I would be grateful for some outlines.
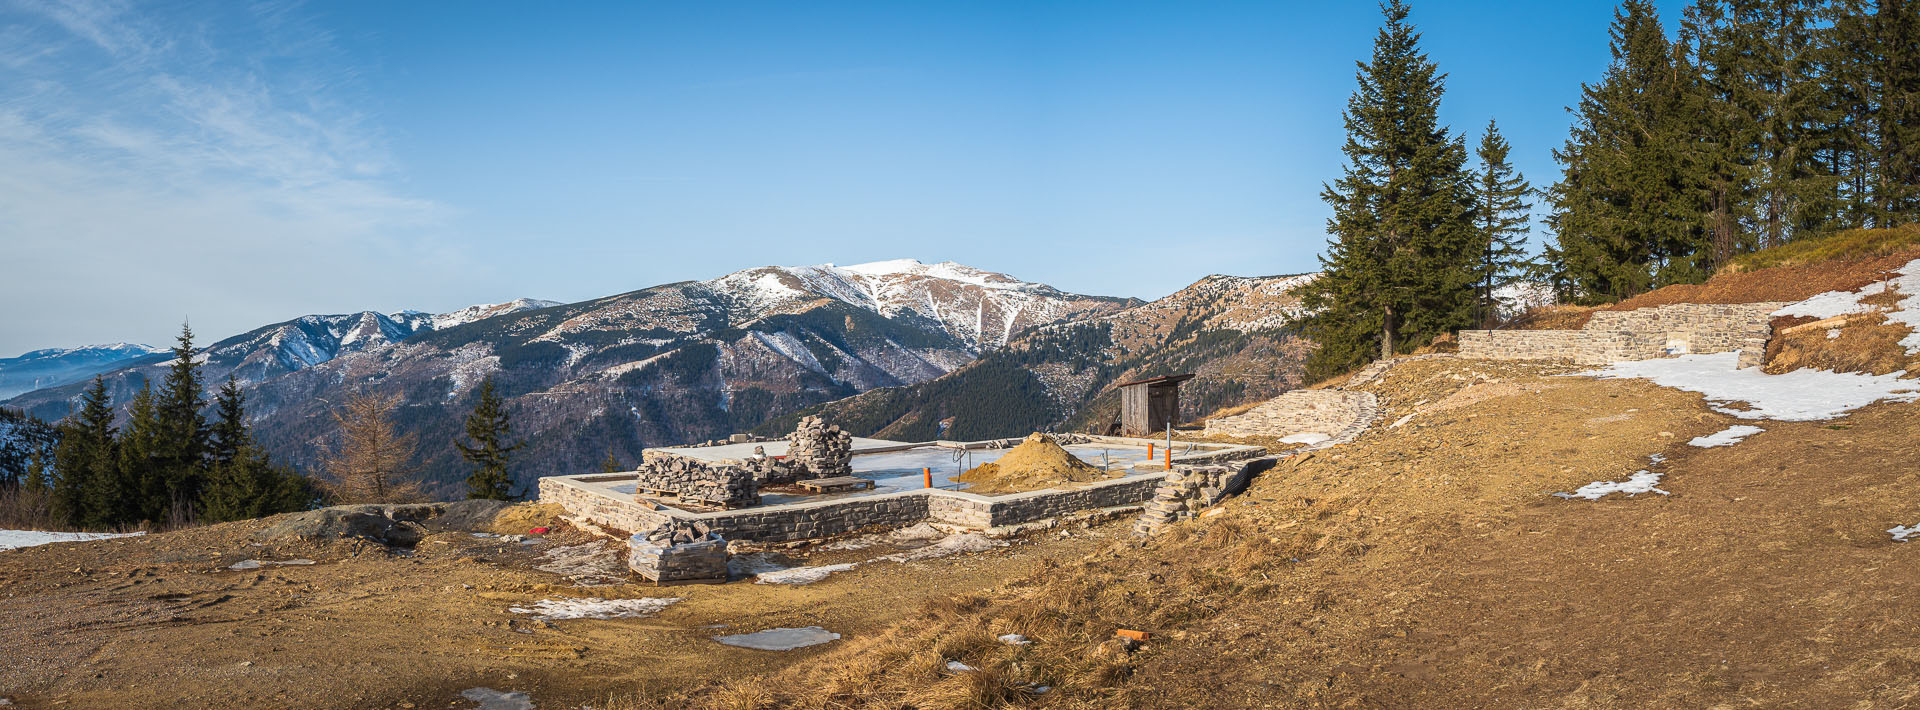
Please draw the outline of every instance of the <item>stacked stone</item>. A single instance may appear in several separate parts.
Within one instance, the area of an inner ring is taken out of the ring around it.
[[[1181,467],[1169,472],[1155,492],[1154,498],[1146,506],[1134,529],[1135,535],[1146,536],[1154,534],[1172,523],[1189,518],[1201,509],[1218,501],[1225,496],[1225,488],[1235,469],[1222,466],[1200,467]]]
[[[728,508],[759,504],[755,474],[744,467],[710,464],[682,456],[657,456],[643,462],[637,470],[636,495],[649,493],[674,495],[684,500],[697,501]]]
[[[851,475],[852,436],[836,425],[829,425],[819,417],[804,417],[790,436],[786,464],[796,478],[818,478]]]
[[[628,540],[630,569],[655,583],[724,582],[727,577],[727,543],[721,536],[710,531],[704,523],[695,522],[690,524],[675,521],[664,524],[648,532],[634,535]]]

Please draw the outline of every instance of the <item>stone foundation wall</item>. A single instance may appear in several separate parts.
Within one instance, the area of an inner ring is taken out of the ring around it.
[[[1031,522],[1087,509],[1138,504],[1150,500],[1166,474],[1154,473],[1067,490],[1049,490],[995,497],[936,489],[757,507],[748,509],[697,513],[669,508],[648,511],[642,503],[614,498],[569,482],[569,477],[551,477],[540,479],[541,503],[560,503],[572,514],[596,524],[625,531],[650,530],[665,522],[700,523],[729,540],[776,542],[832,536],[874,527],[903,527],[930,520],[980,529]]]
[[[543,477],[538,481],[539,503],[559,503],[573,515],[596,524],[626,532],[647,531],[673,521],[674,517],[665,511],[651,510],[633,501],[616,499],[587,489],[573,482],[577,477]],[[633,474],[604,474],[609,478],[619,479],[629,477]]]
[[[1577,360],[1581,357],[1583,331],[1567,330],[1522,330],[1510,331],[1462,330],[1457,333],[1460,357],[1467,358],[1505,360]]]
[[[1458,331],[1459,357],[1498,360],[1563,360],[1581,364],[1605,364],[1613,362],[1651,359],[1689,353],[1740,352],[1740,367],[1758,365],[1772,334],[1770,314],[1786,304],[1774,302],[1738,304],[1676,304],[1625,311],[1597,311],[1582,330],[1491,331],[1467,330]]]

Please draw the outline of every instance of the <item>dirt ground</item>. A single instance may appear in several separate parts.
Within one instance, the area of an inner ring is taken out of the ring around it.
[[[264,523],[252,522],[98,542],[49,545],[0,553],[0,646],[8,650],[0,671],[0,695],[19,707],[299,707],[303,708],[472,707],[459,693],[477,687],[528,692],[540,707],[601,706],[608,699],[688,690],[733,674],[769,672],[844,642],[784,653],[735,648],[709,640],[716,634],[819,625],[853,640],[882,628],[928,599],[975,591],[1087,552],[1121,524],[1057,533],[988,552],[936,560],[866,565],[805,586],[753,584],[750,580],[715,586],[580,586],[560,575],[535,569],[554,550],[576,550],[596,539],[566,527],[530,545],[458,532],[435,533],[409,554],[393,555],[374,545],[255,547],[247,537]],[[609,598],[682,597],[652,618],[537,621],[507,609],[545,599],[582,596]],[[785,551],[801,564],[852,561],[894,551],[878,546],[857,552]],[[238,572],[227,567],[244,560],[314,559],[313,565],[270,565]]]
[[[1566,368],[1428,360],[1405,365],[1367,387],[1386,402],[1382,426],[1356,442],[1266,472],[1243,495],[1147,544],[1105,548],[1070,566],[993,591],[959,614],[907,621],[879,642],[837,649],[761,682],[788,692],[736,687],[706,699],[731,707],[1735,707],[1904,707],[1920,703],[1920,644],[1915,643],[1919,548],[1891,541],[1886,528],[1920,521],[1911,493],[1920,482],[1920,404],[1882,404],[1833,422],[1756,422],[1767,431],[1731,447],[1702,449],[1686,442],[1742,421],[1711,411],[1698,396],[1636,381],[1554,376]],[[1666,475],[1657,493],[1582,501],[1553,496],[1595,481],[1620,480],[1649,467]],[[1038,641],[1023,649],[968,649],[960,640],[979,629],[1019,631]],[[964,674],[902,670],[927,653],[951,654],[980,670]],[[1129,651],[1110,640],[1120,627],[1147,631],[1151,640]],[[850,667],[875,670],[807,688],[799,680]]]

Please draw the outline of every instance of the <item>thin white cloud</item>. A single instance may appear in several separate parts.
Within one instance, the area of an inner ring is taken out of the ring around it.
[[[404,308],[376,303],[417,293],[423,281],[450,278],[461,260],[449,247],[414,236],[444,221],[448,209],[395,188],[398,173],[376,126],[356,105],[355,69],[294,3],[204,7],[180,17],[99,0],[0,4],[0,160],[0,235],[9,262],[0,292],[15,313],[0,330],[0,353],[94,340],[153,339],[190,314],[211,335],[229,334],[354,296],[354,307]]]

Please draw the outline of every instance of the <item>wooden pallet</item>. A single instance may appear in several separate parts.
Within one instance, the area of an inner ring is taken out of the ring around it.
[[[821,493],[851,490],[861,490],[873,488],[875,484],[873,480],[849,476],[833,477],[798,481],[797,485],[815,493]]]

